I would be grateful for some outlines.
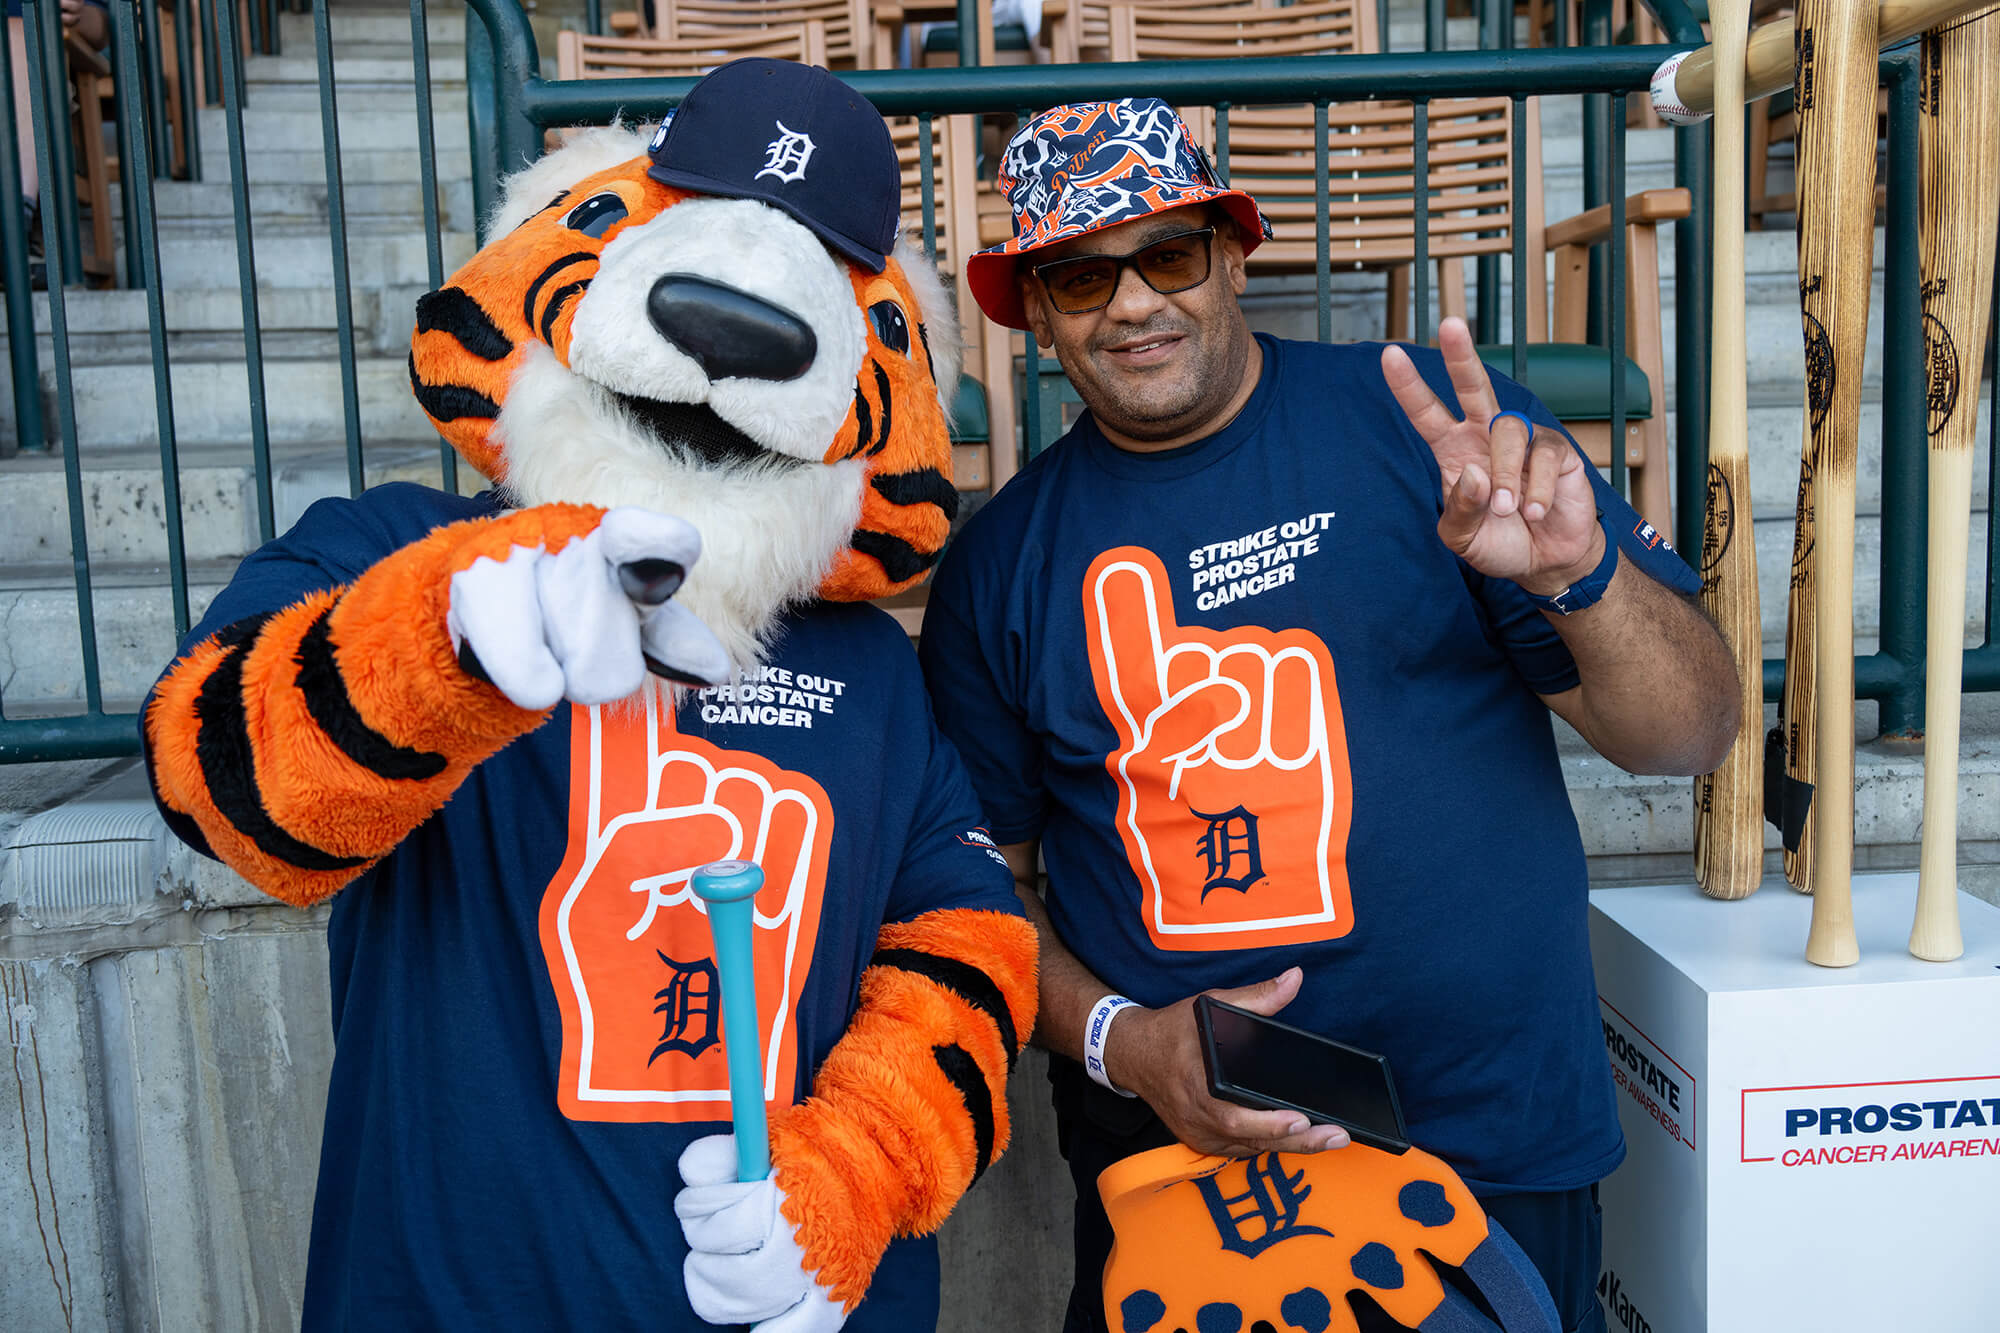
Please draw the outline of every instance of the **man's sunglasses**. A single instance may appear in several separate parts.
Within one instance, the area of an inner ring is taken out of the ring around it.
[[[1056,312],[1068,315],[1081,314],[1104,308],[1111,302],[1126,267],[1132,267],[1155,293],[1171,294],[1197,287],[1208,279],[1214,226],[1174,233],[1123,255],[1090,255],[1044,263],[1033,268]]]

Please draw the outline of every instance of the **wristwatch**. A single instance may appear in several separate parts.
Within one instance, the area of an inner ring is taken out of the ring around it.
[[[1618,542],[1606,532],[1604,553],[1597,566],[1588,574],[1553,596],[1541,596],[1523,588],[1532,603],[1543,612],[1566,616],[1594,605],[1602,598],[1615,572],[1618,555]]]

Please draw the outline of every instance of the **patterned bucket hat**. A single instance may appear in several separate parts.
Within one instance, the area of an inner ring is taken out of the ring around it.
[[[1015,134],[1006,151],[996,183],[1013,212],[1015,236],[1007,242],[969,256],[966,277],[975,300],[988,317],[1006,327],[1024,329],[1028,325],[1015,278],[1021,256],[1056,243],[1168,209],[1210,201],[1223,205],[1236,222],[1246,255],[1273,233],[1251,196],[1222,187],[1184,122],[1169,105],[1153,97],[1062,105],[1036,115]]]

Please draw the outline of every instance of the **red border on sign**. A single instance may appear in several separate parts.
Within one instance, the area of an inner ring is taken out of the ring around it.
[[[1863,1087],[1888,1087],[1983,1081],[2000,1081],[2000,1075],[1964,1076],[1924,1079],[1886,1080],[1865,1080],[1853,1082],[1744,1088],[1739,1092],[1739,1162],[1750,1163],[1776,1161],[1775,1157],[1750,1158],[1744,1155],[1747,1151],[1747,1097],[1751,1093],[1841,1089]]]
[[[1689,1135],[1683,1141],[1692,1153],[1697,1150],[1699,1102],[1698,1091],[1698,1080],[1660,1045],[1600,994],[1598,998],[1602,1006],[1610,1011],[1625,1025],[1644,1039],[1681,1072],[1687,1081],[1691,1090],[1689,1118]]]

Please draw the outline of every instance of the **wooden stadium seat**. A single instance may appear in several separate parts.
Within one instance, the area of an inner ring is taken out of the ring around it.
[[[740,43],[740,35],[773,28],[782,29],[817,21],[825,32],[825,54],[814,62],[836,70],[881,67],[894,62],[882,60],[875,44],[877,33],[866,0],[652,0],[652,4],[612,17],[612,30],[623,35],[672,40],[702,36],[726,38],[720,45],[733,51]],[[766,54],[758,49],[742,54]]]
[[[822,65],[826,62],[826,31],[818,19],[783,27],[776,26],[730,34],[726,45],[714,34],[673,38],[637,37],[597,37],[573,31],[558,33],[558,74],[561,79],[698,76],[741,56],[758,56]]]
[[[1056,63],[1112,60],[1111,31],[1111,9],[1134,3],[1143,3],[1150,11],[1176,10],[1195,15],[1248,8],[1274,8],[1273,0],[1046,0],[1043,9],[1043,34]]]
[[[75,94],[71,112],[76,198],[90,213],[80,260],[84,274],[107,285],[115,280],[116,264],[111,195],[116,163],[107,150],[102,109],[114,92],[109,61],[72,32],[64,31],[64,51],[69,80]]]
[[[1371,0],[1302,0],[1282,8],[1257,5],[1159,5],[1149,0],[1142,4],[1110,3],[1101,6],[1107,18],[1110,51],[1114,60],[1197,59],[1230,56],[1335,55],[1379,51],[1375,6]]]
[[[878,0],[871,8],[881,68],[890,67],[901,49],[906,30],[929,29],[921,40],[912,33],[911,64],[918,66],[954,66],[959,65],[956,0]],[[976,36],[980,65],[1032,63],[1032,37],[1018,24],[994,25],[991,0],[982,0],[976,9]]]

